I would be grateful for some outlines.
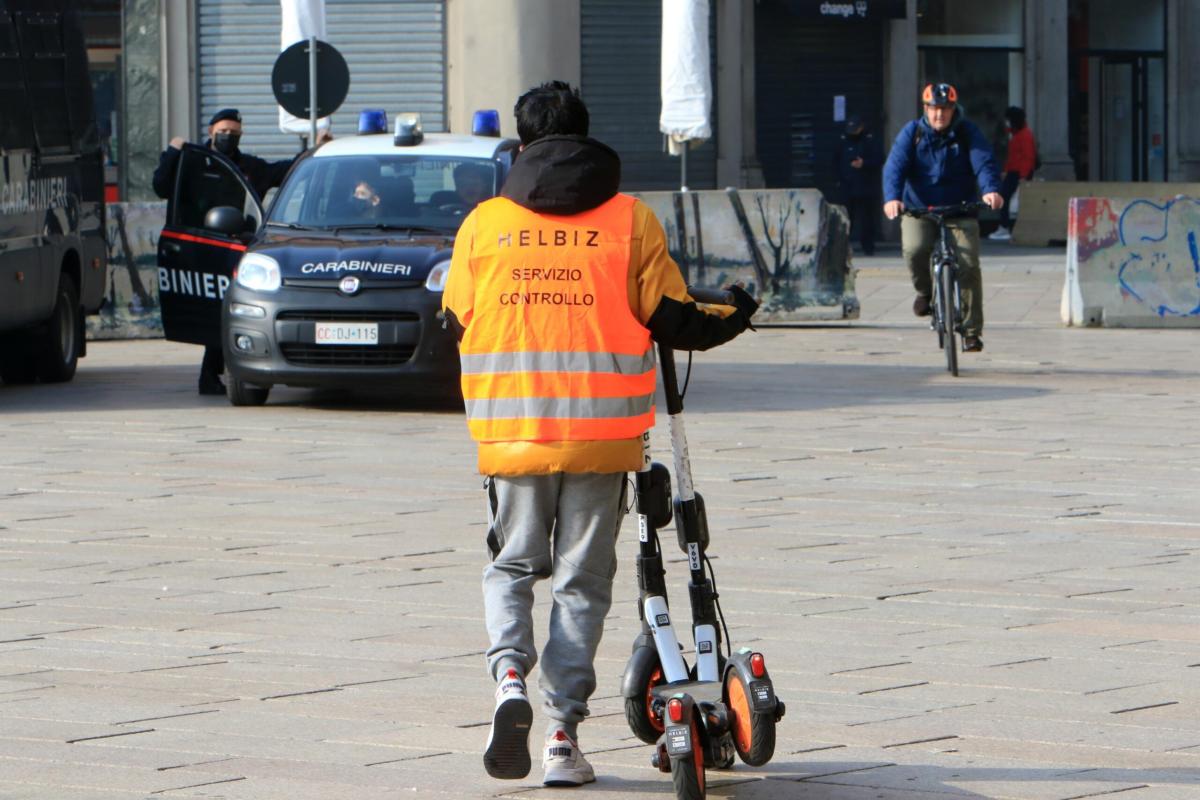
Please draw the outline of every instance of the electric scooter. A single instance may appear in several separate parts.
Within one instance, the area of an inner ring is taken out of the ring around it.
[[[722,636],[717,624],[724,628],[712,566],[706,556],[709,534],[703,498],[694,490],[682,416],[683,398],[678,386],[673,350],[658,343],[659,364],[664,386],[678,495],[672,499],[670,471],[662,464],[650,460],[648,431],[643,436],[643,462],[635,483],[639,533],[637,572],[641,626],[621,682],[627,721],[636,737],[656,747],[650,762],[660,770],[670,773],[679,800],[703,800],[706,796],[705,768],[729,769],[736,756],[751,767],[765,765],[774,754],[776,724],[784,715],[785,705],[776,695],[762,654],[748,648],[722,653]],[[680,549],[687,555],[695,662],[690,668],[685,662],[668,607],[663,557],[658,532],[673,520]],[[727,292],[688,288],[689,294],[699,302],[734,305]]]

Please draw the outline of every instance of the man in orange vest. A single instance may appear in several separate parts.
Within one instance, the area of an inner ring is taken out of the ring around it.
[[[530,771],[528,735],[533,717],[524,682],[537,661],[532,628],[533,587],[542,578],[551,578],[553,602],[539,681],[549,722],[543,757],[545,785],[576,786],[596,779],[578,746],[577,726],[588,714],[587,702],[596,685],[593,662],[611,602],[618,530],[626,508],[626,473],[640,469],[643,433],[653,426],[656,377],[652,338],[679,349],[703,350],[728,341],[749,327],[757,302],[738,287],[733,289],[738,306],[700,309],[688,295],[680,271],[668,254],[663,228],[645,204],[618,191],[621,165],[615,151],[588,137],[589,114],[577,91],[557,80],[531,89],[514,107],[522,147],[499,197],[481,203],[464,221],[457,236],[443,302],[446,318],[459,335],[465,408],[489,498],[488,545],[492,558],[483,575],[486,626],[491,640],[486,663],[498,685],[492,727],[484,757],[485,770],[496,778],[521,779]]]

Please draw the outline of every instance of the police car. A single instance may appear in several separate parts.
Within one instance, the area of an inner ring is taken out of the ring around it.
[[[224,283],[217,274],[210,288],[198,274],[192,283],[220,299],[220,335],[226,362],[227,395],[234,405],[260,405],[274,385],[309,387],[405,387],[455,392],[459,370],[455,339],[438,318],[455,232],[475,204],[498,193],[519,143],[500,138],[496,112],[477,114],[472,135],[422,133],[417,115],[399,115],[391,132],[382,111],[363,112],[358,135],[334,139],[296,162],[264,217],[250,189],[240,206],[236,198],[204,212],[204,231],[179,244],[210,247],[213,256],[237,263]],[[209,150],[199,170],[226,174],[210,183],[228,183],[230,165]]]

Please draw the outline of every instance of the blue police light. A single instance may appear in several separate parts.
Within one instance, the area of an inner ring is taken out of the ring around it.
[[[365,109],[360,112],[358,127],[358,134],[361,135],[383,133],[387,131],[388,123],[387,115],[384,109]]]
[[[479,136],[496,137],[500,137],[500,123],[498,111],[494,109],[476,110],[473,115],[471,131],[473,135]]]

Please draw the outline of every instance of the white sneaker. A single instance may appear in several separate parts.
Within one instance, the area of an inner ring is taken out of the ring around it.
[[[495,693],[496,703],[490,734],[484,755],[484,766],[490,776],[500,779],[521,779],[528,775],[531,765],[528,743],[528,737],[532,721],[532,709],[527,696],[524,681],[515,670],[509,669],[498,685]]]
[[[1000,227],[988,236],[988,240],[997,241],[1008,241],[1012,239],[1012,235],[1007,229]]]
[[[596,780],[593,768],[583,755],[576,742],[560,729],[546,740],[543,758],[544,778],[544,786],[579,786]]]

